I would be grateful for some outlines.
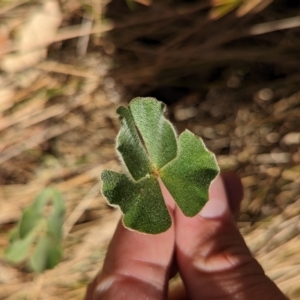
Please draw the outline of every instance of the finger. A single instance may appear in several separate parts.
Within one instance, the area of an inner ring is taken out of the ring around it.
[[[241,182],[239,178],[235,173],[231,171],[229,171],[221,173],[221,178],[222,178],[227,197],[230,210],[233,215],[235,215],[239,212],[240,208],[240,204],[243,197],[243,188]]]
[[[94,299],[94,294],[97,287],[98,281],[98,276],[96,276],[92,282],[88,285],[85,296],[84,300],[90,300]]]
[[[179,270],[186,288],[189,299],[285,299],[278,289],[265,275],[261,267],[251,255],[243,239],[238,230],[232,217],[231,208],[235,211],[238,206],[241,199],[236,199],[230,204],[232,198],[227,199],[226,189],[232,191],[228,193],[231,197],[234,190],[234,186],[225,188],[221,177],[218,177],[212,184],[210,190],[210,199],[200,213],[193,218],[186,218],[178,208],[175,212],[176,252]],[[240,191],[240,186],[235,188]]]
[[[109,247],[102,271],[88,288],[87,293],[90,297],[85,300],[110,299],[116,300],[121,299],[148,299],[150,300],[165,299],[167,294],[167,287],[171,263],[173,257],[174,247],[174,225],[167,231],[157,235],[148,235],[126,229],[120,221]],[[174,204],[167,191],[163,188],[163,193],[169,210],[172,216],[174,209]]]

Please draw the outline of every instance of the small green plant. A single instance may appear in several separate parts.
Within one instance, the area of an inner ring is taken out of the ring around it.
[[[102,183],[102,193],[111,205],[118,205],[124,214],[123,223],[128,228],[146,233],[157,234],[166,231],[171,225],[171,219],[163,198],[158,181],[160,178],[184,214],[189,217],[195,216],[201,209],[208,199],[208,189],[212,180],[218,175],[219,169],[214,155],[208,151],[201,139],[189,131],[185,131],[177,138],[175,131],[171,123],[164,117],[165,105],[153,98],[135,98],[130,103],[128,109],[122,106],[116,110],[121,124],[120,132],[117,137],[117,150],[122,161],[129,171],[128,175],[122,174],[107,170],[103,171],[101,175]]]
[[[40,273],[47,269],[52,268],[60,262],[62,255],[62,240],[63,234],[62,229],[65,211],[64,203],[61,194],[56,190],[52,188],[47,188],[38,195],[31,206],[25,209],[19,222],[16,227],[12,230],[10,237],[10,244],[5,253],[5,258],[10,262],[19,266],[24,266],[30,271]]]

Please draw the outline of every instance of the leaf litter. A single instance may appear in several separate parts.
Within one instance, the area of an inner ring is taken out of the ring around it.
[[[64,261],[54,269],[46,272],[38,280],[29,274],[0,262],[0,298],[5,299],[82,299],[86,285],[95,275],[101,267],[107,246],[120,216],[119,212],[108,207],[103,197],[93,191],[99,180],[99,174],[105,169],[121,172],[114,150],[114,138],[119,130],[115,118],[115,109],[121,104],[118,88],[119,76],[106,78],[106,71],[111,67],[110,62],[96,51],[88,49],[86,56],[80,60],[70,52],[80,33],[80,22],[76,23],[76,18],[82,14],[82,4],[74,0],[60,3],[64,21],[54,37],[55,44],[46,45],[47,57],[39,69],[37,64],[12,75],[4,70],[0,74],[0,90],[9,89],[4,106],[1,106],[0,157],[5,160],[0,165],[0,249],[2,254],[8,243],[8,231],[20,218],[22,210],[29,206],[37,194],[50,184],[64,194],[67,220],[66,227]],[[171,118],[180,133],[185,127],[203,138],[208,148],[216,154],[221,170],[232,169],[237,171],[245,184],[245,193],[238,224],[251,250],[262,264],[268,274],[291,299],[299,298],[298,282],[299,256],[299,206],[299,175],[297,167],[300,163],[298,135],[288,135],[299,131],[298,117],[299,93],[292,85],[300,78],[294,70],[281,79],[269,81],[260,78],[260,83],[241,90],[233,87],[244,78],[238,70],[238,80],[229,72],[226,78],[233,90],[211,87],[207,99],[196,93],[188,93],[169,108]],[[0,50],[3,59],[13,51],[18,52],[17,32],[27,23],[27,13],[42,7],[38,1],[1,2],[1,17],[7,29]],[[99,45],[99,32],[104,32],[111,29],[95,13],[92,19],[99,24],[91,29],[90,43]],[[124,86],[145,78],[135,74],[144,70],[133,63],[134,71],[123,70]],[[160,19],[169,18],[169,25],[178,20],[178,12],[161,9]],[[147,18],[142,14],[130,23],[138,22],[141,31],[145,31],[142,24],[148,20],[148,24],[157,20],[157,13]],[[100,44],[108,54],[118,49],[118,45],[110,42],[105,43],[101,37]],[[189,34],[185,28],[179,38],[173,39],[163,46],[171,48]],[[220,36],[215,37],[209,29],[205,32],[197,29],[198,34],[211,36],[216,42],[220,42]],[[122,31],[122,39],[131,40],[133,31],[127,33],[125,21]],[[265,88],[271,89],[274,95],[268,100],[261,96]],[[196,11],[192,8],[180,10],[183,16]],[[294,38],[293,30],[286,30],[289,35],[282,35],[285,39]],[[168,60],[158,55],[162,61],[172,64],[172,51],[167,52],[171,55]],[[268,21],[268,8],[259,15]],[[164,80],[151,80],[148,76],[145,82],[156,84]],[[34,96],[41,100],[39,106],[30,101]],[[252,100],[244,103],[235,101],[237,97]],[[269,42],[275,39],[278,45],[278,37],[271,32]],[[198,10],[209,7],[207,3],[200,3]],[[136,56],[143,62],[143,48]],[[211,30],[220,25],[217,20],[215,24],[209,23]],[[25,147],[27,137],[32,137],[33,142]],[[224,26],[230,26],[230,20],[220,21]],[[256,157],[265,154],[269,162]],[[150,67],[148,71],[140,74],[148,75],[152,72]],[[65,48],[61,48],[61,41],[72,39],[63,43]],[[99,11],[99,6],[94,6],[94,12]],[[140,95],[146,93],[142,86]],[[281,153],[290,153],[289,158]],[[37,118],[28,122],[35,114]],[[282,87],[283,79],[287,86]],[[53,60],[59,66],[53,66]],[[12,150],[13,156],[7,156]],[[240,58],[244,53],[238,52]],[[122,98],[128,95],[122,93]]]
[[[19,32],[19,36],[15,42],[16,53],[7,55],[2,59],[0,67],[4,71],[10,73],[17,73],[35,65],[46,58],[47,50],[47,46],[52,43],[58,28],[60,26],[62,19],[62,15],[57,1],[53,0],[48,0],[43,2],[42,7],[32,13],[29,17],[26,23]]]

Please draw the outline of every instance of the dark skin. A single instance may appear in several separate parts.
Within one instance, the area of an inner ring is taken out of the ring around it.
[[[210,187],[209,195],[210,199],[199,215],[192,218],[185,217],[177,206],[165,187],[161,184],[164,197],[173,220],[173,225],[168,231],[157,235],[147,235],[125,229],[120,221],[109,247],[102,271],[97,276],[88,288],[85,300],[118,300],[122,299],[155,300],[165,299],[190,300],[225,300],[229,299],[248,300],[258,299],[269,300],[283,300],[287,299],[278,288],[264,273],[263,269],[252,256],[236,226],[233,216],[238,212],[242,196],[242,187],[239,179],[232,173],[226,173],[216,179]],[[178,271],[184,283],[185,289],[179,287],[174,294],[168,294],[168,286],[169,278]]]

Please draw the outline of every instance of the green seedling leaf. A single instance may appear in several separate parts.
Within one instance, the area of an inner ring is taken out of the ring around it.
[[[29,254],[31,247],[31,246],[34,241],[36,237],[36,232],[32,231],[31,233],[27,235],[24,239],[16,239],[7,249],[5,253],[5,256],[7,260],[16,264],[22,263],[26,258]]]
[[[20,223],[18,227],[19,235],[21,239],[25,238],[38,224],[40,220],[41,216],[42,218],[44,208],[48,201],[49,197],[51,197],[51,189],[45,189],[38,195],[32,205],[24,210]]]
[[[144,143],[153,167],[158,170],[166,164],[176,157],[177,151],[176,136],[175,131],[171,123],[164,117],[165,105],[153,98],[137,98],[130,102],[129,108],[137,128],[140,133],[140,137]]]
[[[165,205],[157,179],[153,176],[146,177],[136,182],[134,182],[124,174],[120,174],[112,171],[104,171],[101,176],[103,184],[102,189],[103,194],[109,199],[112,205],[118,205],[125,215],[123,222],[126,227],[143,232],[152,233],[162,232],[167,230],[171,224],[171,218]]]
[[[215,178],[218,173],[218,169],[216,165],[215,157],[209,152],[207,150],[202,140],[186,129],[180,136],[178,140],[178,156],[170,163],[160,170],[160,176],[164,184],[182,211],[186,216],[193,217],[198,213],[205,204],[208,198],[208,189],[212,180]]]
[[[9,242],[11,243],[16,240],[20,238],[19,233],[19,231],[17,227],[14,227],[9,233]]]
[[[62,228],[64,220],[65,210],[64,202],[62,196],[58,191],[53,189],[52,192],[52,212],[48,215],[47,222],[48,231],[50,235],[54,240],[55,242],[59,244],[62,240],[63,234]]]
[[[62,228],[65,210],[63,200],[60,193],[54,189],[50,188],[47,188],[37,196],[32,205],[25,209],[21,218],[17,226],[12,231],[10,237],[10,244],[5,253],[5,258],[10,262],[16,265],[26,265],[28,269],[37,272],[42,272],[47,269],[54,267],[60,260],[62,255]]]
[[[132,116],[128,109],[124,107],[118,107],[117,112],[121,124],[121,128],[117,140],[117,149],[121,155],[120,157],[124,163],[127,167],[132,177],[136,180],[138,180],[144,177],[148,174],[152,172],[152,167],[146,151],[140,139]],[[132,151],[133,148],[136,151]]]
[[[195,216],[201,209],[208,199],[208,190],[212,181],[220,171],[214,155],[208,151],[201,139],[186,129],[177,139],[175,131],[171,123],[164,117],[165,105],[153,98],[135,98],[130,103],[128,109],[123,106],[119,107],[117,111],[121,125],[120,131],[117,137],[117,150],[130,175],[121,174],[111,171],[103,171],[101,175],[102,183],[102,192],[110,204],[119,206],[124,214],[123,223],[128,228],[150,234],[156,234],[166,231],[171,225],[172,221],[162,195],[158,180],[160,178],[184,214],[189,217]]]
[[[29,261],[30,268],[34,270],[36,272],[40,273],[47,269],[50,269],[57,265],[60,261],[62,256],[62,249],[60,245],[56,243],[56,241],[49,235],[45,236],[41,236],[37,243],[37,244],[33,253]]]

